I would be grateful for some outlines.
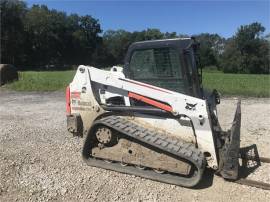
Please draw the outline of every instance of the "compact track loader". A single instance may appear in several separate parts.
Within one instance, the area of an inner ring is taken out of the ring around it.
[[[125,58],[124,68],[116,66],[107,71],[88,66],[80,65],[73,80],[67,88],[66,92],[67,130],[77,136],[87,135],[83,149],[83,157],[88,165],[135,175],[167,183],[188,187],[192,187],[198,184],[202,177],[206,166],[213,169],[225,179],[234,180],[238,178],[241,114],[239,100],[231,129],[227,131],[222,130],[218,121],[216,105],[220,103],[219,95],[215,89],[211,94],[202,89],[202,73],[199,69],[199,58],[198,51],[199,45],[194,38],[173,39],[146,41],[133,43],[129,48]]]

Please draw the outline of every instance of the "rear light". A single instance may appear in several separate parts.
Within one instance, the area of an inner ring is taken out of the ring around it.
[[[69,115],[71,114],[70,99],[70,86],[68,85],[66,89],[66,114]]]

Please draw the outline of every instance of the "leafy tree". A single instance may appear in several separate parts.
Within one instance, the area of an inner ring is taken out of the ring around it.
[[[34,5],[26,14],[25,29],[27,33],[28,56],[32,56],[31,62],[42,66],[50,64],[83,64],[87,64],[91,63],[91,56],[95,51],[97,45],[101,40],[98,35],[101,31],[100,26],[97,20],[88,15],[84,16],[73,15],[67,16],[65,13],[54,10],[50,10],[45,6]]]
[[[74,54],[76,64],[90,64],[92,59],[92,55],[95,51],[98,45],[102,42],[101,38],[97,35],[102,32],[100,25],[97,20],[88,15],[77,18],[79,19],[78,20],[78,27],[72,34],[73,38]]]
[[[265,35],[264,38],[264,39],[270,43],[270,33],[269,33]]]
[[[222,62],[221,64],[225,73],[236,73],[241,72],[240,68],[242,61],[241,55],[239,51],[237,50],[237,46],[234,40],[233,39],[229,39],[228,43],[225,48],[225,50],[222,56]]]
[[[196,38],[200,43],[200,47],[201,63],[203,67],[212,66],[214,66],[219,67],[219,63],[220,57],[222,54],[224,50],[225,43],[225,39],[217,34],[202,33],[202,34],[197,35],[195,36]]]
[[[178,37],[176,33],[177,32],[168,33],[170,32],[163,33],[158,29],[148,29],[141,31],[130,32],[123,30],[119,29],[121,30],[109,30],[104,33],[103,37],[103,41],[104,49],[103,49],[110,58],[107,60],[112,62],[112,64],[123,64],[123,61],[128,48],[131,43],[139,41],[150,40],[169,38],[174,38]],[[114,59],[111,58],[113,57]]]
[[[103,42],[97,46],[97,47],[93,55],[92,56],[92,60],[91,64],[96,67],[100,68],[108,67],[119,64],[121,63],[116,62],[116,58],[112,55],[111,51],[105,46]]]
[[[130,32],[123,30],[108,30],[101,36],[102,31],[98,20],[89,15],[82,16],[75,14],[67,15],[66,13],[51,9],[44,5],[35,5],[27,9],[25,2],[18,0],[0,0],[1,10],[1,63],[11,63],[20,66],[20,65],[32,68],[49,67],[57,68],[74,64],[88,64],[98,66],[109,66],[117,64],[123,64],[124,57],[130,44],[137,41],[183,37],[188,37],[187,35],[167,32],[163,33],[158,29],[148,29],[140,31]],[[201,45],[200,51],[201,57],[201,62],[204,67],[211,66],[222,68],[224,72],[245,73],[269,73],[270,55],[270,39],[269,34],[262,38],[262,34],[266,29],[258,22],[239,27],[235,36],[227,40],[217,34],[203,33],[195,36]]]
[[[111,30],[109,30],[104,33],[103,38],[104,46],[108,53],[114,57],[114,61],[113,64],[123,64],[123,60],[125,56],[126,50],[127,52],[128,47],[134,40],[134,39],[131,33],[124,30],[115,30],[117,31]]]
[[[1,63],[12,63],[19,66],[21,65],[33,68],[36,67],[42,67],[55,65],[62,66],[69,64],[91,64],[93,61],[92,55],[96,52],[97,47],[101,47],[102,39],[99,35],[102,31],[99,23],[97,19],[93,18],[89,15],[84,16],[80,16],[76,14],[66,15],[66,13],[51,9],[44,5],[34,5],[30,8],[27,8],[24,2],[17,0],[0,0],[1,6]]]
[[[177,38],[178,37],[176,32],[171,32],[173,33],[167,32],[164,34],[164,38],[168,39],[173,38]]]
[[[135,32],[133,33],[134,37],[135,42],[136,41],[153,40],[162,39],[164,38],[164,34],[159,31],[161,30],[157,29],[149,29],[149,28],[146,30],[144,30],[140,32]]]
[[[1,63],[11,63],[15,64],[20,63],[23,59],[23,51],[24,53],[23,45],[24,37],[23,24],[23,20],[25,16],[26,11],[26,5],[24,2],[17,0],[0,0],[1,12],[1,48]]]
[[[241,26],[238,30],[235,36],[227,43],[222,59],[222,65],[224,72],[245,73],[253,73],[257,74],[264,73],[269,73],[269,55],[270,45],[268,41],[264,40],[261,35],[266,29],[259,23],[256,22],[249,25]]]
[[[55,10],[48,10],[47,6],[41,5],[43,6],[34,5],[26,14],[25,21],[25,25],[26,39],[25,43],[26,51],[28,57],[26,61],[29,65],[34,64],[41,66],[49,64],[55,64],[59,63],[59,59],[63,56],[61,51],[63,47],[62,37],[65,31],[65,26],[66,14],[62,12],[59,12]]]

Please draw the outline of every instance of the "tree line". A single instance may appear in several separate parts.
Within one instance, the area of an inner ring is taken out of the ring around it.
[[[67,14],[63,12],[51,9],[44,5],[34,5],[29,9],[25,2],[17,0],[0,0],[1,4],[1,63],[6,63],[13,64],[22,70],[37,70],[44,68],[55,70],[65,68],[69,68],[73,65],[84,64],[92,65],[98,67],[105,67],[119,64],[123,64],[124,57],[129,45],[133,42],[147,40],[183,37],[191,37],[184,34],[178,34],[175,32],[168,32],[164,33],[157,29],[149,29],[131,32],[123,30],[112,30],[102,31],[99,20],[89,15]],[[194,35],[200,43],[200,49],[201,63],[204,68],[218,69],[225,72],[238,73],[256,73],[258,74],[270,72],[270,34],[264,36],[265,29],[260,23],[256,22],[251,24],[240,26],[233,37],[227,39],[217,34],[201,33],[203,34]]]

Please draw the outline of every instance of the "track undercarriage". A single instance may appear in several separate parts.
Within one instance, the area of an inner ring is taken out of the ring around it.
[[[201,179],[206,163],[203,153],[196,148],[194,144],[185,142],[175,138],[173,138],[159,132],[155,132],[145,128],[127,119],[123,116],[118,116],[112,115],[95,121],[91,128],[85,143],[83,151],[83,156],[86,162],[90,165],[129,174],[133,174],[139,176],[162,182],[189,187],[195,186]]]

